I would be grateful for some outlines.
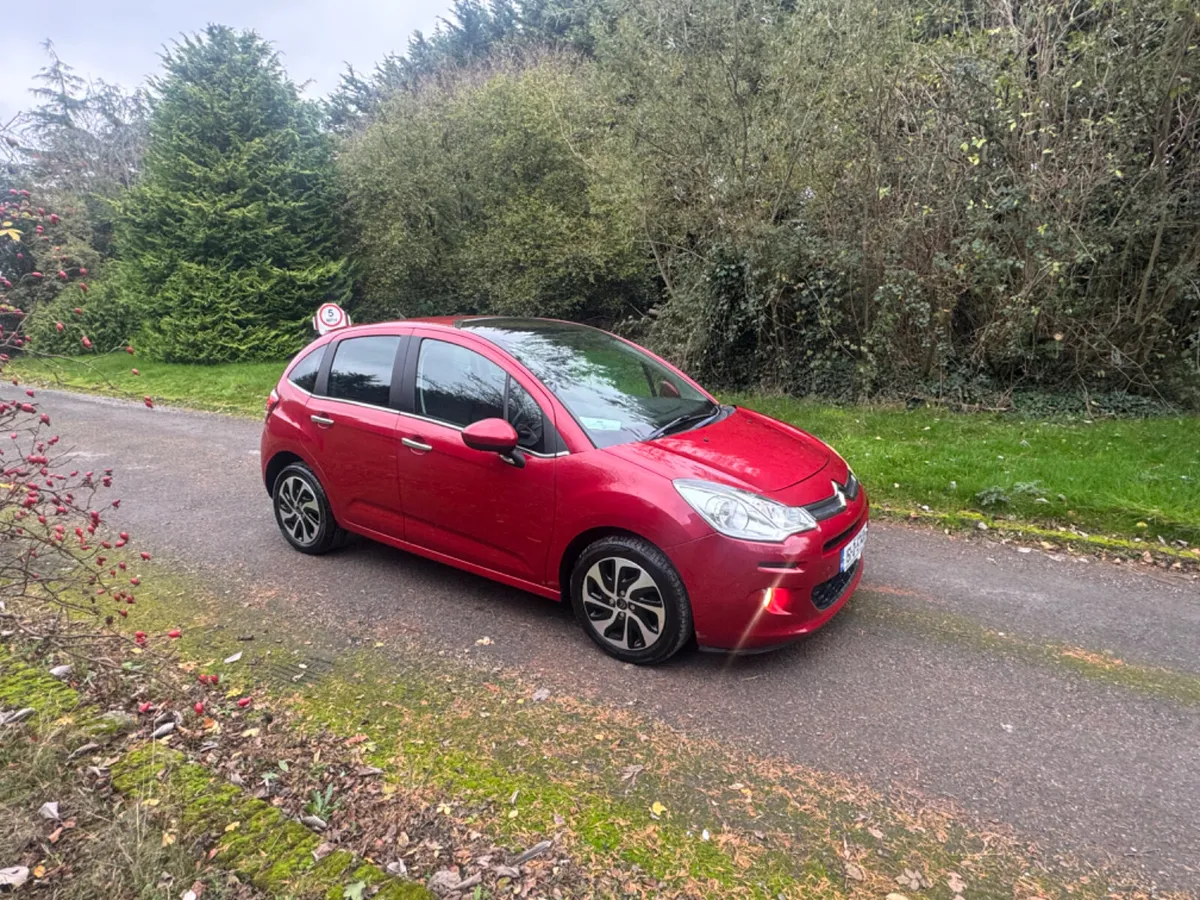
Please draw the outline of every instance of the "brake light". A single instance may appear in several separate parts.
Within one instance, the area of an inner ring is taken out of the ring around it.
[[[280,403],[281,399],[277,392],[273,389],[270,393],[266,401],[265,409],[266,411],[266,416],[268,419],[272,412],[278,405]]]

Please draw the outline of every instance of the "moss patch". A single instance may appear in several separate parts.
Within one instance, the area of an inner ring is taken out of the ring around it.
[[[153,808],[175,817],[189,837],[199,840],[216,838],[216,859],[224,868],[235,872],[269,895],[294,898],[335,896],[340,900],[344,885],[358,881],[382,887],[374,896],[389,900],[431,900],[432,896],[422,885],[396,880],[375,866],[357,861],[350,852],[335,852],[318,861],[314,853],[321,841],[311,830],[285,817],[279,810],[220,779],[203,766],[188,762],[182,753],[152,741],[126,753],[110,766],[113,787],[148,809]],[[77,691],[0,649],[0,705],[34,708],[40,722],[61,721],[68,715],[73,728],[87,732],[104,719],[82,701]]]
[[[1116,872],[1095,873],[1069,859],[1044,860],[1011,835],[974,833],[954,809],[904,797],[884,797],[849,779],[743,753],[628,713],[560,697],[538,704],[528,699],[533,690],[515,677],[500,678],[407,648],[401,659],[373,648],[335,654],[332,669],[318,678],[279,682],[266,676],[280,662],[294,663],[315,652],[306,644],[321,634],[273,619],[269,603],[241,596],[235,604],[207,595],[178,578],[165,578],[139,591],[138,628],[182,626],[185,665],[222,672],[222,684],[240,692],[255,688],[263,702],[294,713],[288,728],[351,738],[364,761],[383,770],[384,798],[417,798],[411,805],[458,825],[482,831],[516,852],[552,836],[558,853],[567,852],[610,893],[622,893],[624,879],[651,877],[661,895],[708,897],[826,897],[883,896],[907,867],[926,873],[935,886],[928,896],[949,900],[944,873],[959,872],[976,898],[1103,897],[1116,885],[1135,898],[1140,888]],[[259,883],[296,892],[327,866],[347,883],[360,879],[350,858],[329,859],[304,869],[312,834],[285,838],[265,857],[259,829],[275,827],[270,809],[252,805],[204,771],[162,761],[138,767],[145,791],[169,788],[179,793],[189,831],[219,833],[221,858]],[[941,639],[977,641],[988,649],[1000,649],[986,629],[942,630]],[[249,602],[258,633],[268,630],[272,641],[236,641]],[[1098,665],[1059,648],[1040,660]],[[220,661],[235,648],[244,654],[234,667]],[[913,628],[934,628],[937,622],[913,618]]]
[[[866,588],[842,614],[850,618],[876,619],[887,622],[890,627],[901,627],[939,641],[1019,658],[1044,667],[1061,671],[1065,670],[1090,680],[1138,692],[1144,695],[1190,706],[1200,706],[1200,675],[1174,670],[1129,663],[1111,654],[1062,644],[1043,644],[1027,641],[1009,633],[989,628],[964,617],[941,611],[935,613],[901,609],[872,600],[881,590]]]
[[[871,509],[872,516],[905,522],[916,521],[962,531],[978,530],[981,523],[988,527],[988,531],[1020,539],[1051,542],[1062,547],[1080,549],[1094,553],[1108,552],[1124,558],[1139,557],[1148,552],[1151,556],[1187,564],[1200,564],[1200,548],[1183,549],[1174,546],[1104,535],[1057,529],[1025,522],[991,517],[974,511],[943,512],[876,506]]]

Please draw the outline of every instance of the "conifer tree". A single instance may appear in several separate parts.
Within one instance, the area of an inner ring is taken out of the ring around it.
[[[321,131],[317,105],[301,99],[270,46],[255,34],[215,25],[177,44],[165,54],[165,74],[153,83],[155,98],[142,178],[122,201],[117,230],[120,257],[115,278],[122,294],[139,308],[143,319],[140,348],[155,358],[179,362],[214,362],[279,359],[296,351],[304,342],[310,317],[322,301],[345,302],[351,285],[346,263],[338,251],[331,146]]]

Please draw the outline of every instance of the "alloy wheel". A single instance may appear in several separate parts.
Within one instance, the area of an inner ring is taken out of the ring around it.
[[[643,650],[655,644],[662,634],[666,623],[666,608],[659,587],[647,571],[631,560],[619,557],[606,557],[594,563],[583,578],[583,608],[588,624],[603,641],[621,650]]]
[[[297,544],[306,545],[313,543],[316,539],[321,527],[321,509],[315,492],[310,484],[298,475],[290,475],[277,488],[277,500],[281,524]]]

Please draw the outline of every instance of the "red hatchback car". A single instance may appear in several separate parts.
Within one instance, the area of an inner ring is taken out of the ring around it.
[[[772,648],[820,628],[846,601],[862,577],[868,498],[846,463],[828,445],[798,429],[749,410],[722,405],[676,368],[628,341],[594,328],[548,320],[477,317],[401,321],[343,329],[319,338],[293,361],[270,396],[260,450],[264,480],[283,536],[302,553],[322,553],[338,546],[350,531],[555,600],[569,600],[588,635],[608,653],[627,662],[662,662],[694,638],[701,647],[746,651]]]

